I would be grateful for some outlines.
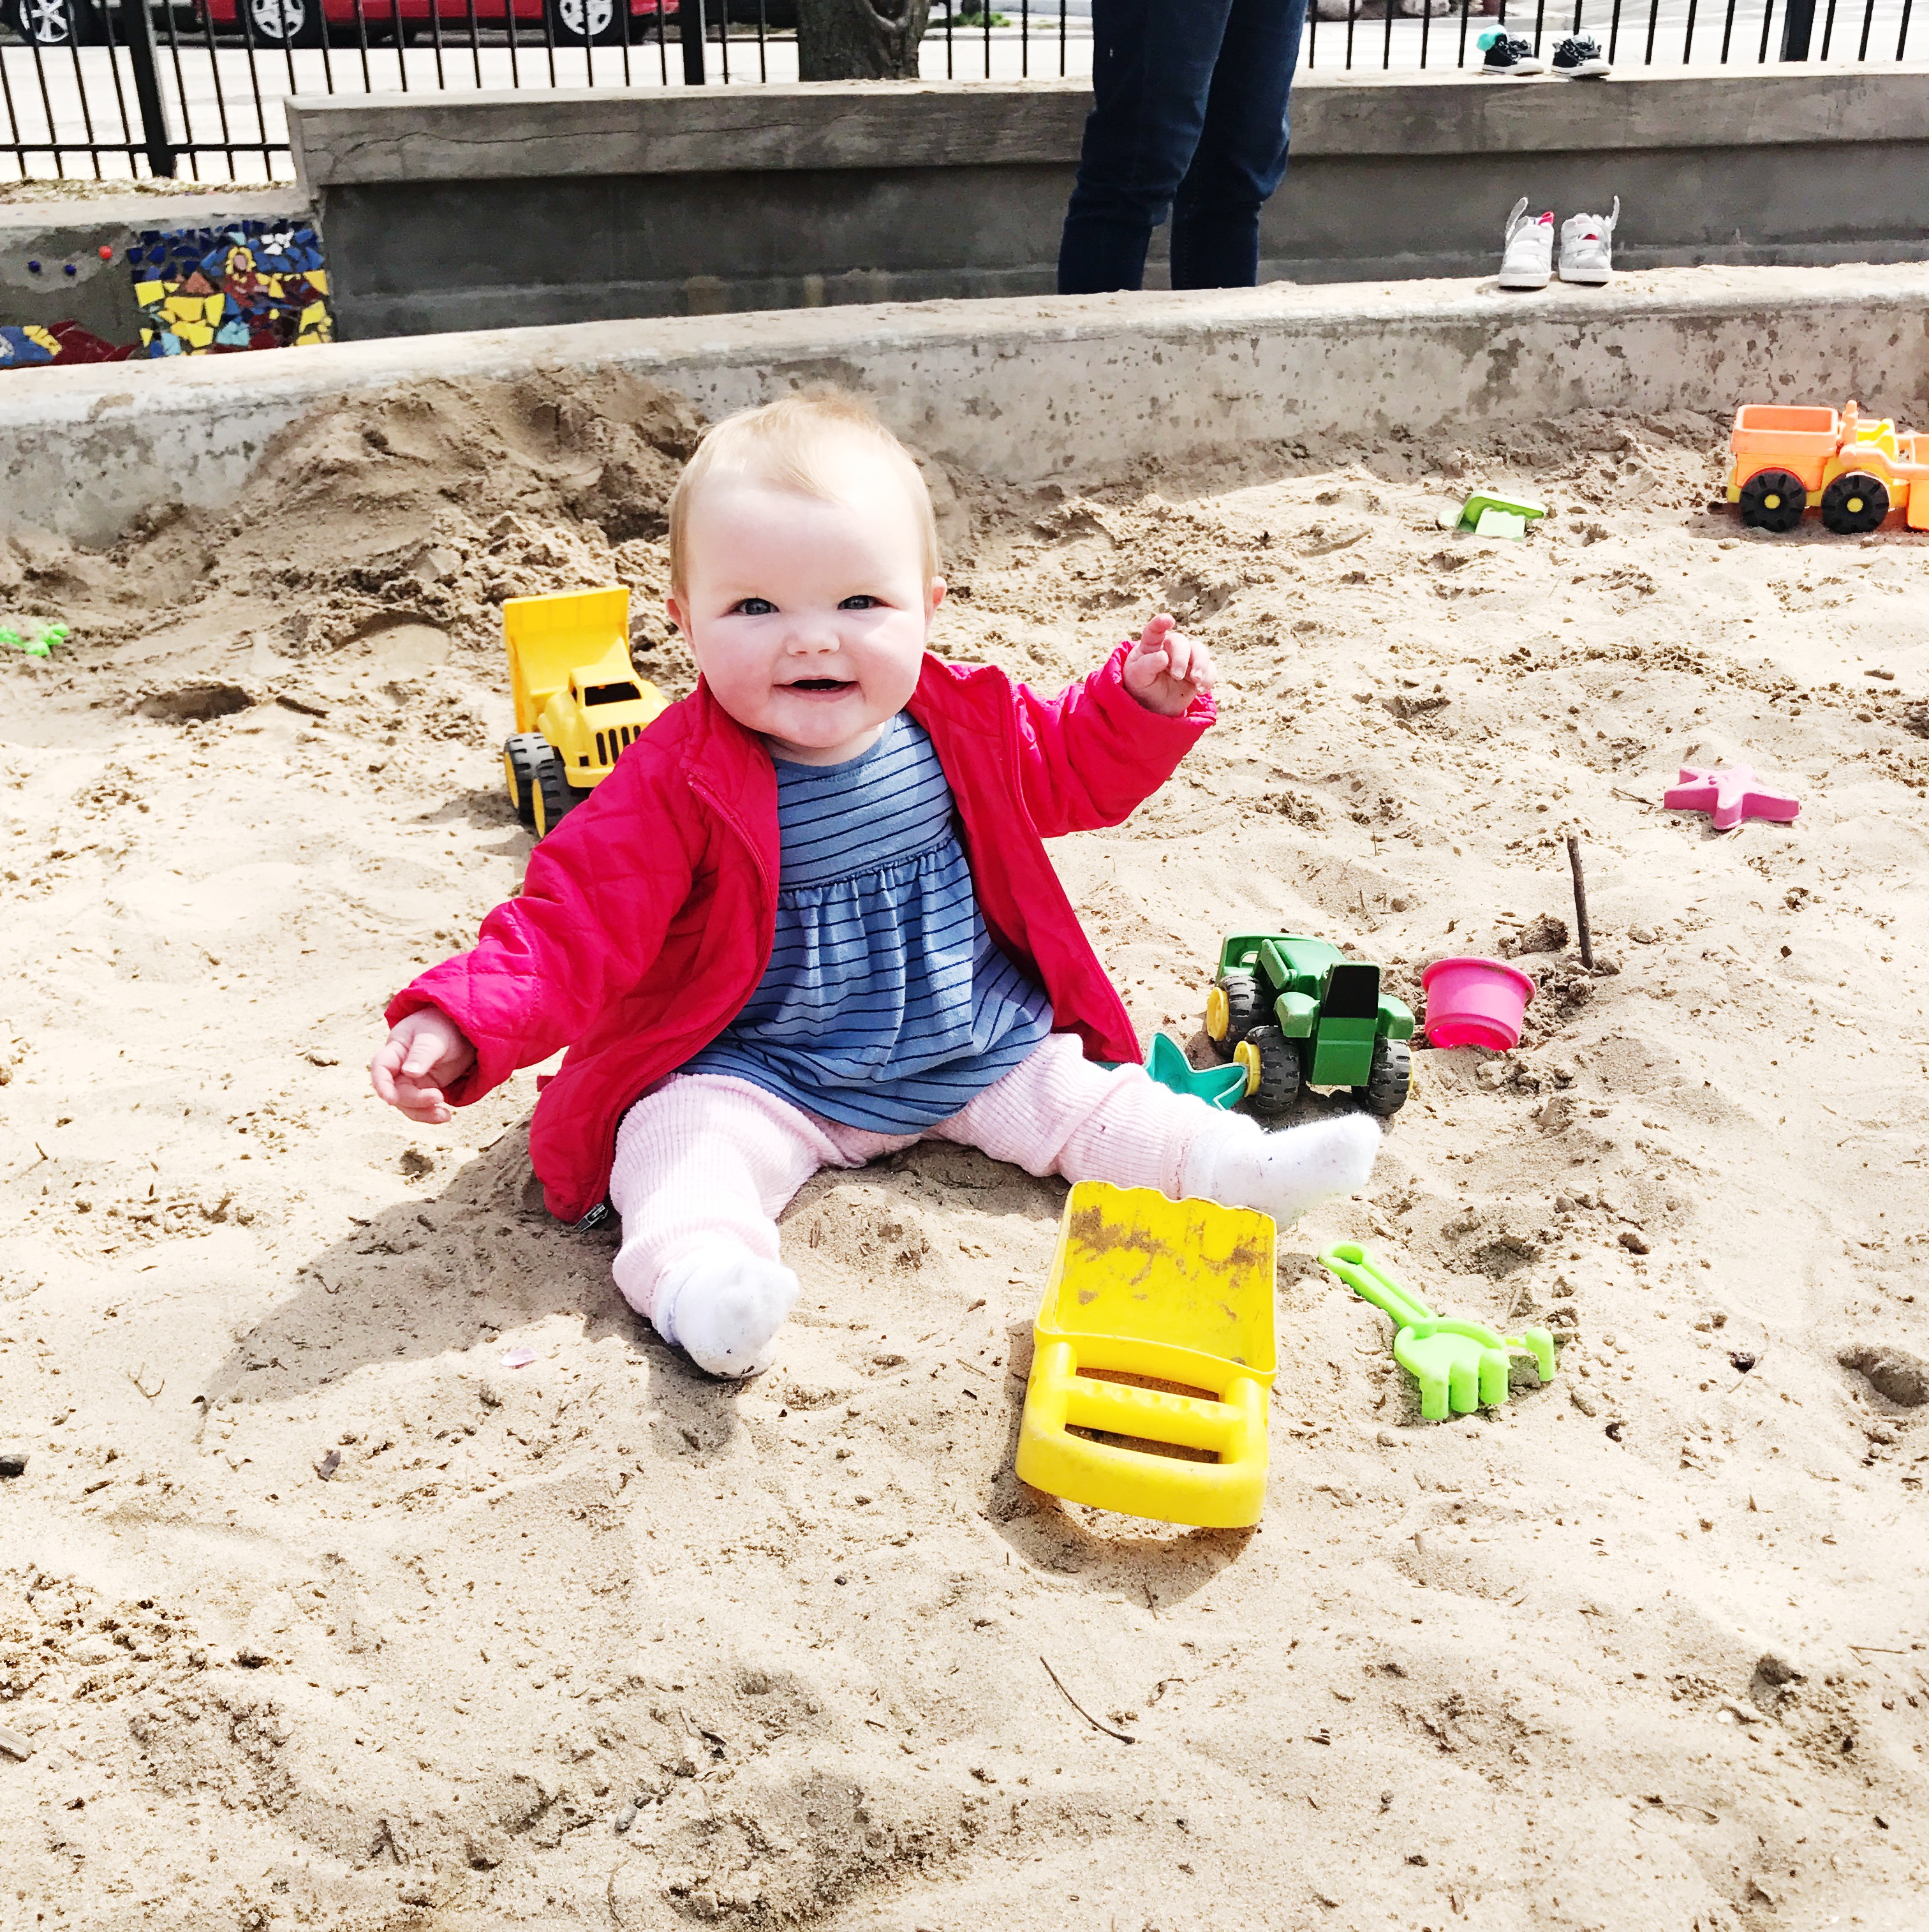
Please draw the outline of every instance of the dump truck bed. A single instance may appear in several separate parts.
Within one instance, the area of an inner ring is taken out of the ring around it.
[[[629,590],[620,585],[567,596],[551,596],[508,600],[502,608],[517,730],[534,731],[544,704],[568,682],[571,670],[600,663],[614,647],[628,650]]]

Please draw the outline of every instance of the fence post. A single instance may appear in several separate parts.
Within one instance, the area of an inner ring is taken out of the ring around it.
[[[124,0],[121,10],[127,27],[127,45],[151,171],[156,177],[172,178],[177,173],[177,154],[169,134],[162,98],[147,0]]]
[[[705,83],[705,0],[678,0],[679,35],[683,56],[684,84],[699,86]]]
[[[1809,59],[1816,0],[1789,0],[1786,8],[1780,58],[1784,62],[1805,62]]]

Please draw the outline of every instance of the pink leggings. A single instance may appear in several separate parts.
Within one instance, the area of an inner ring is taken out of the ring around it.
[[[1257,1134],[1257,1124],[1155,1084],[1138,1066],[1107,1070],[1084,1059],[1076,1037],[1060,1033],[953,1116],[919,1134],[883,1135],[825,1120],[735,1077],[701,1075],[672,1076],[632,1107],[619,1129],[610,1192],[622,1219],[624,1238],[613,1270],[625,1300],[647,1318],[663,1270],[696,1246],[734,1244],[770,1261],[779,1254],[776,1218],[808,1178],[822,1166],[852,1168],[929,1137],[969,1145],[1035,1174],[1153,1188],[1179,1198],[1188,1154],[1202,1134]]]

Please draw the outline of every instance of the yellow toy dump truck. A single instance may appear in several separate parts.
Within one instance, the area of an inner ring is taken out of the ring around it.
[[[1892,420],[1864,418],[1853,400],[1839,417],[1832,408],[1748,404],[1738,409],[1731,436],[1731,461],[1725,494],[1750,527],[1778,532],[1794,530],[1811,507],[1830,532],[1846,536],[1872,532],[1889,521],[1916,531],[1929,529],[1929,437],[1900,431]]]
[[[520,818],[542,838],[610,772],[619,755],[667,706],[656,686],[638,677],[628,645],[629,591],[620,586],[509,600],[502,608],[516,730],[504,745],[503,762],[508,790]]]

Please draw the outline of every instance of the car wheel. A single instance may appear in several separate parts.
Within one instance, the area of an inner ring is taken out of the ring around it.
[[[100,44],[106,37],[100,16],[87,0],[10,0],[5,10],[8,23],[25,40],[43,48]]]
[[[1849,472],[1836,477],[1823,490],[1820,512],[1821,519],[1830,532],[1844,535],[1867,533],[1878,529],[1890,512],[1890,497],[1882,480],[1866,472]]]
[[[547,15],[553,40],[560,46],[612,45],[622,40],[625,22],[621,10],[628,0],[547,0]]]
[[[250,34],[255,44],[271,49],[322,46],[325,43],[325,29],[322,12],[322,0],[244,0],[245,11],[244,31]]]
[[[1808,495],[1800,478],[1787,472],[1770,470],[1757,472],[1742,485],[1738,500],[1741,519],[1746,526],[1775,532],[1785,532],[1801,524]]]

